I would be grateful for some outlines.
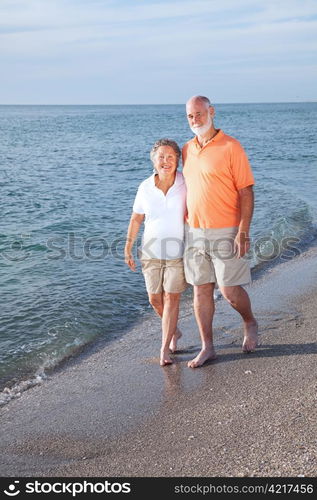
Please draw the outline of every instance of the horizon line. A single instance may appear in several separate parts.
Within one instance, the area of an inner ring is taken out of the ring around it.
[[[0,103],[0,106],[155,106],[184,105],[185,101],[181,103],[118,103],[114,104],[106,103],[53,103]],[[306,103],[316,103],[317,99],[310,99],[308,100],[280,101],[244,101],[212,102],[216,105],[229,104],[283,104]]]

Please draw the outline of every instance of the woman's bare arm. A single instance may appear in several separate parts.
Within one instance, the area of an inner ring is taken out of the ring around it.
[[[125,262],[129,267],[132,271],[136,271],[136,265],[132,255],[132,250],[133,246],[138,234],[140,227],[144,220],[144,214],[139,214],[132,212],[128,228],[125,247]]]

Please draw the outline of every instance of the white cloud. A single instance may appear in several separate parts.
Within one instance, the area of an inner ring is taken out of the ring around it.
[[[171,19],[176,21],[185,17],[190,17],[194,19],[203,18],[208,15],[217,23],[219,22],[223,25],[240,22],[255,23],[276,22],[284,19],[301,18],[308,16],[316,15],[317,11],[316,2],[312,0],[285,0],[280,1],[268,0],[264,2],[257,0],[224,0],[220,2],[204,0],[177,2],[173,1],[155,2],[114,1],[95,2],[91,1],[82,2],[65,0],[30,0],[24,1],[2,0],[0,4],[0,27],[20,30],[26,27],[49,27],[58,29],[63,27],[84,26],[106,24],[142,23],[146,21],[158,21]]]

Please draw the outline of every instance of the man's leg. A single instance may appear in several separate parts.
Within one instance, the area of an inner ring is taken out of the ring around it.
[[[213,340],[212,323],[214,311],[214,299],[213,295],[215,283],[208,283],[203,285],[194,286],[194,307],[195,315],[201,338],[202,348],[199,354],[192,360],[188,362],[188,367],[195,368],[201,366],[208,360],[216,359],[216,355],[213,344]]]
[[[257,346],[258,342],[258,325],[256,320],[253,314],[249,297],[247,293],[242,286],[229,286],[224,287],[220,287],[221,292],[225,299],[230,303],[233,308],[239,312],[242,317],[244,324],[244,339],[242,348],[243,352],[251,352],[255,350]]]
[[[164,300],[163,291],[162,293],[154,294],[148,294],[149,298],[149,301],[153,308],[160,318],[162,318],[163,314],[164,306]],[[170,348],[171,352],[175,352],[177,349],[177,342],[182,335],[181,331],[177,328],[177,323],[176,325],[176,329],[172,337],[170,344]]]
[[[162,322],[162,343],[160,355],[160,365],[163,366],[169,364],[173,362],[170,356],[169,346],[171,342],[177,326],[179,311],[180,293],[172,293],[164,292],[163,299],[164,303],[163,307]]]

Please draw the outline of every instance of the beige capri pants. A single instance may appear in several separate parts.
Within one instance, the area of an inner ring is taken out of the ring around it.
[[[187,287],[187,283],[185,278],[183,258],[169,260],[163,259],[147,259],[141,258],[142,271],[144,276],[147,292],[150,294],[158,294],[164,291],[168,293],[182,293]]]

